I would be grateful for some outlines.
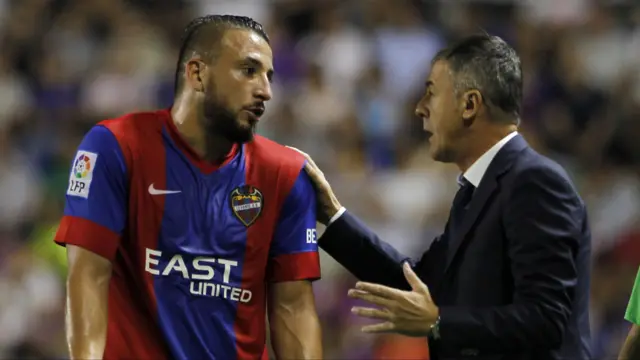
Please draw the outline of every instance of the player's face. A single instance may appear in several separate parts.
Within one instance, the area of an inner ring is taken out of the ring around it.
[[[211,129],[234,142],[246,142],[252,139],[258,122],[265,109],[265,103],[271,99],[272,95],[270,83],[273,75],[273,60],[272,51],[268,43],[259,35],[253,31],[242,29],[231,29],[226,31],[220,43],[217,55],[207,74],[204,105],[205,116],[211,123]]]
[[[425,93],[418,103],[416,109],[416,115],[423,120],[423,129],[428,133],[430,145],[429,151],[434,160],[444,162],[454,162],[459,155],[459,150],[462,145],[460,140],[464,130],[462,114],[459,101],[456,95],[452,76],[446,61],[436,61],[433,66],[426,83]]]

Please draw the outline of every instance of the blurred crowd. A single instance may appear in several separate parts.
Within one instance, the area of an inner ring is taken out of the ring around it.
[[[457,184],[455,166],[436,163],[429,159],[420,121],[412,114],[435,52],[450,41],[471,32],[484,31],[503,37],[517,49],[523,61],[525,97],[521,131],[533,147],[567,167],[588,206],[593,235],[592,322],[595,355],[599,359],[613,358],[628,327],[621,319],[640,260],[640,99],[640,6],[622,1],[554,0],[489,1],[331,0],[0,0],[0,319],[0,358],[64,358],[64,300],[65,252],[51,242],[63,209],[70,162],[83,135],[97,121],[130,112],[172,105],[173,75],[183,28],[192,17],[212,13],[248,15],[263,23],[271,37],[276,69],[275,94],[259,132],[275,140],[308,151],[327,175],[344,205],[371,225],[381,236],[406,253],[417,255],[427,249],[433,236],[442,230]],[[360,322],[351,315],[346,292],[355,280],[330,258],[323,256],[323,279],[315,284],[323,327],[326,359],[426,359],[426,345],[423,339],[360,334]]]

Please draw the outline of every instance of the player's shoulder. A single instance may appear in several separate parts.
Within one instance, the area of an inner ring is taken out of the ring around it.
[[[122,143],[129,143],[142,140],[154,134],[161,134],[164,122],[164,117],[168,116],[168,110],[159,110],[159,111],[133,112],[117,117],[100,121],[96,126],[106,128]]]
[[[304,166],[306,159],[298,152],[263,136],[255,136],[253,140],[245,145],[245,149],[247,161],[248,172],[251,178],[256,181],[256,185],[268,189],[277,189],[279,197],[283,202],[285,198],[292,196],[299,201],[306,203],[304,199],[310,199],[311,194],[313,194],[311,182],[304,170]]]
[[[294,150],[265,137],[256,135],[252,141],[247,144],[247,148],[250,155],[251,159],[261,166],[271,169],[289,170],[297,174],[302,168],[306,159],[301,154]]]

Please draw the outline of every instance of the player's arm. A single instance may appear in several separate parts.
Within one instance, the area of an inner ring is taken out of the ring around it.
[[[271,332],[272,345],[277,359],[322,359],[321,326],[316,311],[313,291],[311,282],[306,280],[275,283],[270,286],[269,295],[269,320]]]
[[[101,359],[105,349],[107,326],[107,311],[108,289],[112,268],[111,262],[97,254],[74,245],[67,245],[68,263],[67,292],[66,303],[66,331],[68,348],[71,359]]]
[[[55,238],[56,243],[67,247],[68,264],[66,310],[66,330],[68,350],[72,359],[100,359],[104,354],[107,330],[108,290],[112,272],[111,262],[116,253],[124,226],[126,215],[126,165],[123,154],[113,134],[103,126],[95,126],[85,137],[79,148],[72,166],[66,197],[64,214]]]
[[[625,319],[632,323],[633,325],[621,350],[619,356],[619,360],[640,360],[640,267],[636,279],[625,315]]]
[[[635,324],[634,324],[631,329],[623,346],[619,355],[618,360],[640,360],[640,326]]]
[[[272,245],[268,273],[269,286],[268,313],[271,332],[271,342],[277,359],[322,359],[321,327],[316,311],[312,282],[320,277],[319,257],[315,233],[316,203],[315,195],[308,176],[302,171],[295,183],[283,207]]]

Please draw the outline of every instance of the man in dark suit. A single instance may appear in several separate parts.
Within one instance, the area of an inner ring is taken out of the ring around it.
[[[521,108],[522,82],[521,64],[516,52],[500,38],[483,34],[466,38],[437,54],[433,61],[424,95],[417,106],[416,114],[422,118],[424,129],[429,135],[431,156],[437,161],[455,163],[462,172],[458,180],[460,188],[454,199],[449,219],[443,232],[419,259],[413,260],[397,252],[341,206],[322,173],[309,157],[306,169],[316,185],[319,205],[319,221],[329,225],[318,243],[324,250],[361,280],[348,294],[378,306],[374,308],[356,307],[353,312],[361,316],[378,319],[380,323],[363,327],[365,332],[394,332],[407,335],[428,337],[432,356],[438,359],[480,358],[485,359],[554,359],[579,360],[591,358],[589,321],[590,233],[584,204],[562,167],[534,151],[517,132]]]

